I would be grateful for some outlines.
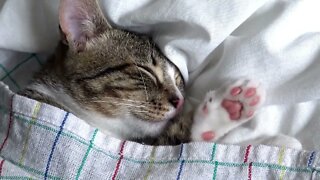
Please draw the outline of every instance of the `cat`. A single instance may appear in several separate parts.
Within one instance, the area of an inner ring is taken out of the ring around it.
[[[122,139],[139,139],[158,136],[166,127],[171,119],[177,116],[181,110],[184,102],[184,81],[177,67],[166,58],[155,44],[149,37],[118,29],[113,28],[103,15],[97,0],[61,0],[59,8],[59,18],[61,34],[61,41],[57,47],[55,52],[41,71],[34,76],[33,83],[19,94],[56,106],[72,113],[106,134]]]
[[[54,53],[40,72],[34,76],[33,83],[18,94],[61,108],[70,112],[106,134],[120,139],[131,140],[146,144],[159,145],[171,145],[200,140],[213,141],[222,136],[232,128],[250,119],[253,114],[246,116],[239,115],[249,106],[246,102],[250,99],[236,98],[227,93],[216,98],[214,106],[209,106],[208,99],[205,99],[207,110],[203,108],[204,104],[200,104],[195,113],[191,112],[185,116],[180,115],[184,102],[184,89],[185,83],[179,70],[171,61],[164,56],[154,42],[147,36],[112,27],[102,13],[97,0],[60,0],[59,17],[61,35],[61,40]],[[223,92],[236,88],[242,87],[243,92],[251,88],[246,85],[248,81],[241,81],[242,83],[232,83],[225,86]],[[211,124],[212,120],[201,121],[204,117],[211,117],[209,111],[218,111],[225,115],[214,119],[215,123]],[[219,126],[219,121],[233,123],[233,126]],[[263,96],[263,93],[253,93],[252,97]],[[262,104],[261,100],[254,105],[258,107]],[[259,92],[261,88],[255,85],[254,88]],[[231,106],[224,105],[227,100]],[[209,92],[209,97],[215,93]],[[239,116],[234,116],[236,110]],[[206,112],[207,116],[202,113]]]

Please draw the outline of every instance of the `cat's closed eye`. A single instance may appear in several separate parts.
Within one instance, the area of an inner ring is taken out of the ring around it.
[[[149,68],[144,66],[142,67],[143,66],[138,66],[136,67],[140,69],[139,70],[147,75],[152,79],[155,84],[155,85],[159,86],[160,82],[157,76],[154,71]]]

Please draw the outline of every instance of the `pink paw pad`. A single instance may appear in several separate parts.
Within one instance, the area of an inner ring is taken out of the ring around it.
[[[207,131],[203,133],[202,134],[201,136],[204,141],[210,141],[214,139],[215,135],[213,131]]]
[[[251,88],[247,89],[244,95],[244,97],[248,98],[254,96],[256,93],[256,88]]]
[[[256,97],[252,97],[254,98],[250,101],[249,106],[253,106],[257,105],[260,101],[260,97],[258,96],[254,96]]]
[[[237,101],[233,101],[225,99],[225,100],[222,101],[222,105],[228,112],[231,120],[237,120],[239,119],[241,115],[242,105],[241,103]]]
[[[233,89],[232,87],[230,94],[233,96],[239,95],[242,91],[243,90],[239,87],[234,87]]]
[[[225,95],[224,99],[222,101],[221,105],[227,112],[229,116],[230,120],[240,120],[250,118],[254,116],[256,110],[264,100],[264,90],[258,85],[260,84],[250,80],[239,80],[232,84],[226,89],[229,89]]]

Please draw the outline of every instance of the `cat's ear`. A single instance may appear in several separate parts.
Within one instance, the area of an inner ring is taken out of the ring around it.
[[[63,34],[64,39],[73,51],[80,52],[84,50],[88,41],[98,36],[102,33],[111,28],[104,16],[98,4],[97,0],[60,0],[59,13],[60,28]]]

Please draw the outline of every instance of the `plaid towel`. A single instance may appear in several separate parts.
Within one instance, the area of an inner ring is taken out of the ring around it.
[[[49,105],[38,102],[15,94],[4,83],[0,83],[0,179],[136,179],[270,179],[320,179],[320,153],[315,151],[299,151],[283,147],[279,148],[266,146],[239,146],[208,143],[193,143],[176,146],[158,147],[147,146],[127,141],[122,141],[106,136],[80,119],[69,113]],[[19,90],[22,86],[15,78],[25,83],[30,77],[18,72],[20,66],[27,63],[33,63],[29,71],[36,70],[41,64],[41,56],[33,54],[14,54],[19,57],[10,59],[18,59],[14,66],[12,62],[5,64],[0,62],[0,78],[14,90]]]

